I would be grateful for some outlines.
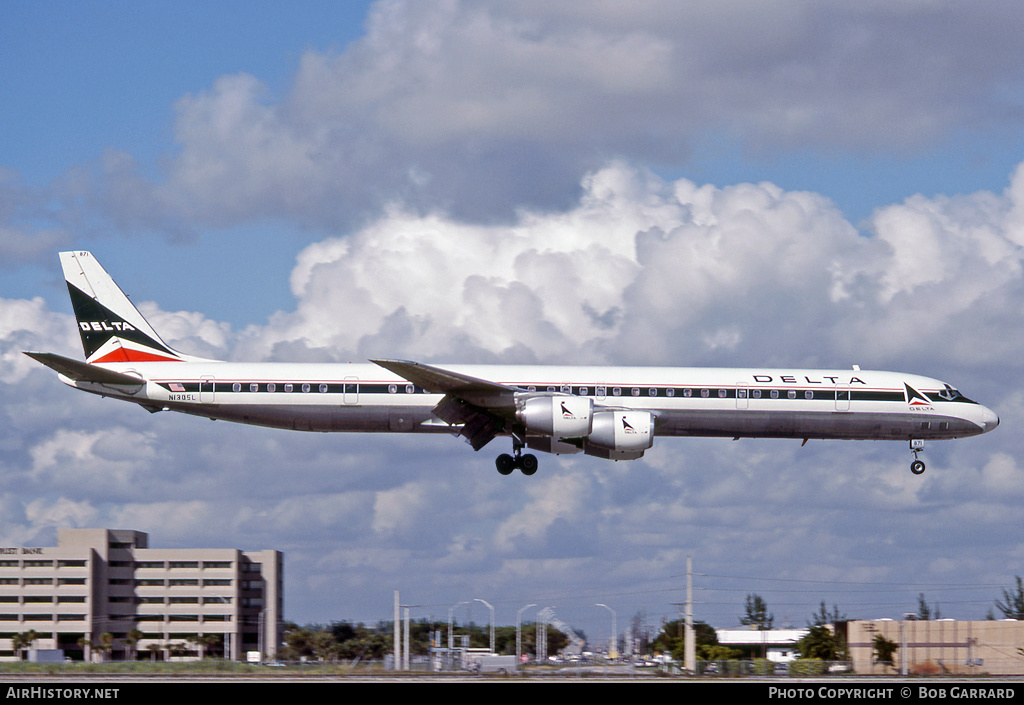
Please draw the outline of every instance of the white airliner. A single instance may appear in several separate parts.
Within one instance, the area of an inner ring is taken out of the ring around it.
[[[168,410],[241,423],[303,431],[346,432],[448,433],[462,435],[476,451],[498,436],[511,438],[513,454],[501,454],[495,464],[503,475],[517,468],[529,476],[537,470],[537,459],[523,448],[558,454],[582,452],[609,460],[639,459],[658,436],[760,437],[800,439],[867,439],[908,441],[915,458],[910,469],[919,475],[926,466],[917,458],[925,440],[967,437],[991,431],[1000,423],[996,414],[941,381],[914,375],[853,369],[843,370],[450,365],[443,366],[380,358],[365,364],[241,363],[202,359],[178,352],[164,342],[89,252],[59,253],[85,351],[86,363],[50,353],[25,353],[58,373],[63,383],[88,392],[136,403],[152,412]]]

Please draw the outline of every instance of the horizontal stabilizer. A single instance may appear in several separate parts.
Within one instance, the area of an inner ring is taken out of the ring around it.
[[[97,383],[97,384],[131,386],[139,389],[145,384],[145,380],[135,376],[121,373],[52,353],[34,352],[25,352],[25,354],[46,366],[75,381]]]

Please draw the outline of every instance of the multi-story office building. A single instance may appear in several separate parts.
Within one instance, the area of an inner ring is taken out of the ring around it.
[[[0,547],[0,661],[20,658],[15,648],[17,636],[32,632],[37,636],[30,648],[42,650],[59,649],[73,659],[162,659],[213,653],[231,659],[242,659],[247,652],[257,651],[272,658],[280,645],[283,608],[283,556],[275,549],[251,552],[234,549],[149,549],[147,534],[130,530],[60,529],[57,547]]]

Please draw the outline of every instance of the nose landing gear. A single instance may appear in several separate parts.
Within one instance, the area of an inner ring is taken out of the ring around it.
[[[924,444],[924,440],[910,440],[910,450],[913,452],[915,459],[911,464],[911,472],[916,475],[920,475],[925,471],[926,467],[924,462],[918,458],[918,454],[923,451]]]

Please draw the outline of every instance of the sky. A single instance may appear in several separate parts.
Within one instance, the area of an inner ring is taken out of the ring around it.
[[[801,1],[688,3],[485,1],[44,3],[10,0],[0,5],[0,509],[0,545],[54,545],[60,527],[121,528],[149,532],[151,547],[276,548],[286,553],[285,617],[299,623],[390,620],[395,589],[414,618],[487,621],[486,599],[503,625],[545,607],[595,641],[608,638],[611,607],[621,631],[634,620],[654,631],[684,603],[687,557],[694,563],[695,617],[722,629],[738,625],[748,593],[762,595],[778,626],[805,626],[823,601],[850,618],[898,617],[925,600],[945,617],[984,619],[1024,567],[1021,371],[1024,334],[1024,21],[1015,3]],[[445,362],[872,368],[936,376],[998,412],[1002,425],[992,435],[926,445],[927,473],[913,477],[904,443],[659,439],[642,460],[616,463],[583,456],[545,456],[533,478],[494,472],[500,439],[478,452],[451,437],[307,435],[159,414],[69,390],[21,350],[82,355],[56,252],[90,249],[172,346],[194,354],[233,360],[359,361],[378,356]]]

